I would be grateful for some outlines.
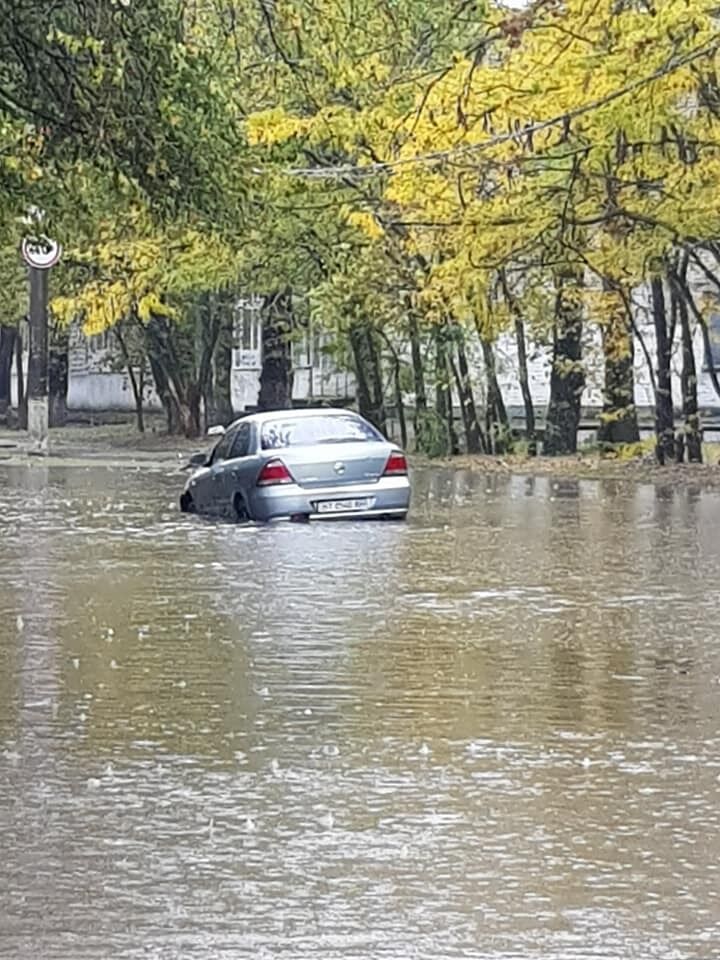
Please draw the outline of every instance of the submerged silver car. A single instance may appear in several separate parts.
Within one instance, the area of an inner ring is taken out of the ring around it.
[[[407,462],[404,453],[380,434],[376,428],[353,411],[323,408],[269,412],[246,416],[231,425],[209,455],[199,454],[191,458],[189,465],[198,468],[190,477],[180,499],[181,511],[229,517],[242,521],[268,521],[278,519],[305,520],[372,517],[404,519],[409,509],[410,491]]]

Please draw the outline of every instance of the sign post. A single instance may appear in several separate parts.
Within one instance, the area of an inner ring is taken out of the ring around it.
[[[22,254],[29,268],[30,305],[29,312],[29,338],[27,400],[28,433],[32,444],[31,452],[47,454],[49,423],[48,373],[48,272],[60,259],[61,247],[53,241],[43,237],[22,240]]]

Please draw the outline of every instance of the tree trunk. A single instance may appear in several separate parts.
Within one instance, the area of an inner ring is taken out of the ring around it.
[[[702,463],[702,439],[699,416],[697,390],[697,376],[692,333],[690,325],[688,306],[683,296],[677,295],[676,298],[681,330],[683,353],[683,360],[681,382],[683,413],[685,426],[684,435],[684,443],[689,462]]]
[[[395,398],[398,420],[400,429],[401,445],[404,450],[407,450],[408,444],[408,438],[407,427],[400,374],[400,364],[396,358],[394,365],[394,380]]]
[[[510,425],[500,386],[497,377],[494,349],[491,343],[481,336],[480,340],[482,348],[487,388],[486,411],[486,437],[492,454],[501,454],[506,452],[510,438]]]
[[[585,378],[582,363],[582,307],[578,295],[579,278],[574,274],[570,273],[556,278],[555,322],[553,334],[553,355],[550,386],[550,396],[547,414],[543,453],[548,456],[571,455],[577,451],[577,436],[581,413],[581,399],[585,384]]]
[[[700,330],[703,342],[704,364],[716,396],[720,398],[720,382],[715,362],[713,358],[713,346],[707,322],[697,306],[691,292],[688,287],[686,277],[683,281],[675,274],[673,278],[679,293],[685,300]],[[700,268],[707,278],[713,282],[717,289],[720,289],[720,282],[717,278],[703,263],[701,259],[692,254],[691,258],[696,266]]]
[[[15,343],[18,333],[16,327],[0,326],[0,420],[8,422],[11,403],[12,366],[14,357]]]
[[[672,342],[668,335],[667,316],[663,281],[661,277],[654,277],[651,282],[653,317],[656,341],[656,359],[657,363],[656,378],[657,387],[655,405],[656,457],[660,465],[673,461],[675,453],[674,422],[671,376],[671,364]]]
[[[227,303],[223,305],[220,321],[220,326],[214,358],[214,383],[212,419],[214,423],[226,426],[230,424],[234,418],[234,414],[232,402],[232,368],[233,326],[234,318],[231,304]]]
[[[215,400],[214,393],[215,393],[213,372],[214,368],[211,366],[210,374],[206,379],[201,399],[204,416],[204,425],[206,430],[212,425],[216,423],[214,415],[215,405]]]
[[[144,410],[144,401],[146,370],[146,359],[143,355],[136,375],[131,365],[128,369],[134,396],[136,412],[136,424],[139,433],[145,433]]]
[[[364,324],[352,324],[349,333],[356,375],[358,407],[360,413],[380,430],[385,431],[386,419],[378,354],[373,339],[373,332]]]
[[[144,329],[146,340],[148,357],[156,391],[165,410],[168,434],[181,433],[181,418],[178,400],[172,388],[168,368],[177,362],[171,351],[171,342],[166,318],[152,317]]]
[[[395,403],[400,430],[402,449],[407,449],[408,442],[407,427],[403,397],[401,379],[401,360],[389,337],[381,329],[380,334],[386,344],[392,359],[392,369]]]
[[[289,409],[292,405],[292,369],[290,336],[292,328],[292,306],[291,291],[286,288],[267,297],[263,307],[262,344],[262,363],[258,401],[258,409],[262,411]]]
[[[481,453],[485,451],[486,447],[480,426],[471,383],[467,358],[462,340],[458,340],[456,348],[457,352],[457,367],[453,366],[461,407],[461,411],[466,439],[466,451],[470,454]]]
[[[457,435],[455,430],[452,397],[450,364],[448,359],[447,340],[447,332],[444,326],[436,325],[435,330],[435,407],[439,420],[444,426],[444,449],[437,452],[446,455],[456,455],[460,452]]]
[[[427,396],[422,357],[419,331],[417,319],[409,305],[408,320],[415,399],[415,409],[414,428],[416,439],[422,432],[422,422],[427,410]]]
[[[210,424],[208,419],[212,414],[214,406],[213,367],[212,361],[220,331],[221,315],[219,296],[211,291],[201,296],[194,314],[195,324],[195,352],[197,376],[197,413],[200,420],[200,409],[202,404],[205,419],[204,426],[206,430]]]
[[[180,403],[180,413],[184,437],[191,438],[199,437],[203,432],[203,428],[201,416],[201,405],[202,393],[198,383],[191,383],[188,387],[186,403]]]
[[[598,443],[610,445],[636,443],[640,440],[634,396],[634,344],[631,320],[623,306],[617,305],[602,329],[603,350],[605,363],[603,409],[598,435]],[[608,284],[604,283],[604,289],[609,290]]]
[[[67,401],[69,361],[68,356],[69,342],[67,333],[61,332],[55,339],[49,350],[48,371],[49,423],[50,427],[61,427],[67,422]]]
[[[373,414],[373,407],[367,371],[365,344],[365,335],[363,327],[354,324],[350,327],[349,334],[350,344],[352,349],[356,381],[356,396],[360,415],[371,421]]]
[[[15,343],[15,356],[16,372],[17,394],[18,428],[21,430],[27,430],[28,421],[27,402],[27,393],[25,387],[25,380],[23,364],[22,328],[20,324],[24,321],[19,321],[18,326],[18,333]]]
[[[528,446],[528,455],[532,457],[537,456],[537,439],[534,406],[529,381],[526,341],[523,321],[517,314],[514,319],[515,335],[518,360],[518,371],[525,416],[525,434]]]
[[[163,317],[153,316],[145,328],[148,355],[158,394],[166,411],[169,432],[181,432],[188,438],[199,437],[201,430],[200,405],[206,379],[209,374],[212,353],[215,344],[211,336],[204,340],[199,358],[197,352],[198,335],[197,324],[203,322],[202,312],[199,307],[191,322],[182,330]]]
[[[162,404],[166,417],[167,433],[173,435],[180,432],[180,421],[178,409],[169,387],[168,379],[161,364],[151,351],[148,358],[156,392]]]
[[[378,350],[374,332],[368,326],[366,333],[368,346],[369,370],[375,416],[374,422],[382,433],[386,433],[387,427],[387,416],[385,408],[384,393],[382,378],[382,370],[381,355]]]
[[[518,363],[518,374],[523,400],[525,419],[525,433],[528,446],[528,455],[533,457],[537,455],[537,439],[534,406],[529,381],[526,339],[523,320],[516,300],[510,290],[505,272],[501,269],[499,276],[503,294],[513,316]]]
[[[120,347],[127,374],[131,385],[135,405],[136,421],[138,432],[145,433],[143,402],[144,396],[145,356],[136,375],[125,338],[122,331],[122,323],[118,323],[114,328],[114,333]]]
[[[395,402],[400,430],[402,448],[407,450],[408,441],[407,428],[400,373],[401,369],[400,364],[400,360],[397,353],[393,352],[393,377],[395,398]]]

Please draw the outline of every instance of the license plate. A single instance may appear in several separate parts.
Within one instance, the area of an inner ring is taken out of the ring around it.
[[[368,509],[371,505],[371,500],[368,498],[322,501],[317,504],[318,513],[329,514],[352,511],[360,511]]]

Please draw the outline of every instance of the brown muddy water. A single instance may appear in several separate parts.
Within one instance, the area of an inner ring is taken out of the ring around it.
[[[537,960],[717,958],[720,954],[720,497],[700,491],[432,471],[415,474],[415,505],[409,523],[245,528],[182,517],[174,507],[182,475],[164,470],[0,466],[0,956],[6,960],[165,958],[477,958]]]

